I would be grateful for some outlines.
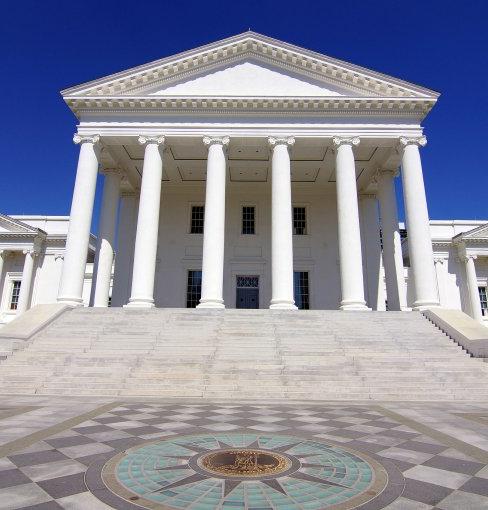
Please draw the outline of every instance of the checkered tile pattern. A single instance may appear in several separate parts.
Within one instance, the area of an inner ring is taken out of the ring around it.
[[[406,482],[402,496],[386,508],[390,510],[431,509],[451,510],[488,508],[488,466],[447,445],[407,427],[382,414],[381,410],[373,405],[241,405],[211,404],[164,404],[137,402],[127,404],[38,442],[27,448],[0,459],[0,509],[29,509],[48,510],[57,508],[98,510],[107,507],[88,491],[84,482],[84,474],[90,463],[133,446],[141,441],[167,436],[208,432],[223,432],[246,429],[257,432],[282,433],[333,441],[392,462],[403,472]]]

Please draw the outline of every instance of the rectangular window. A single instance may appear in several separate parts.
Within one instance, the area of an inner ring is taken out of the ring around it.
[[[201,296],[202,271],[198,270],[188,270],[187,291],[187,297],[186,308],[195,308],[199,303]]]
[[[11,298],[10,303],[10,310],[17,310],[21,284],[21,281],[13,281],[12,288]]]
[[[306,207],[293,207],[293,235],[307,235],[306,212]]]
[[[483,317],[488,315],[488,307],[487,292],[487,288],[485,287],[478,287],[479,294],[481,306],[482,313]]]
[[[204,206],[192,206],[191,213],[191,220],[190,233],[195,234],[203,234],[204,228]]]
[[[242,206],[242,235],[255,235],[255,206]]]
[[[310,309],[309,292],[309,273],[305,271],[294,271],[294,298],[296,306],[300,309]]]

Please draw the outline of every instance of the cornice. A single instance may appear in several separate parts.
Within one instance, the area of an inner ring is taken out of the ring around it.
[[[232,115],[270,115],[318,115],[329,114],[343,116],[388,116],[424,118],[435,104],[435,100],[420,98],[393,98],[383,97],[373,98],[339,97],[335,96],[330,98],[318,97],[193,97],[169,96],[165,97],[153,96],[135,97],[117,96],[95,97],[82,96],[65,98],[68,105],[78,118],[81,114],[102,113],[110,115],[124,113],[195,114]]]

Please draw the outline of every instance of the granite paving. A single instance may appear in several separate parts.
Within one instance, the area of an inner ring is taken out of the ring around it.
[[[111,400],[82,398],[15,397],[6,396],[0,398],[0,509],[86,509],[131,508],[103,502],[99,490],[87,483],[87,473],[120,453],[149,441],[208,434],[215,438],[245,433],[251,436],[295,436],[343,447],[390,466],[400,473],[401,489],[393,501],[388,501],[381,507],[390,510],[469,510],[488,509],[488,429],[485,418],[488,414],[488,403],[448,403],[306,402],[286,403],[271,401],[242,402],[140,399]],[[312,507],[304,505],[296,507],[305,510]],[[190,507],[198,510],[198,504]]]

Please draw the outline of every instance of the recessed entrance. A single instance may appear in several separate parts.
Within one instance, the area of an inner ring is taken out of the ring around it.
[[[259,276],[253,275],[242,275],[237,277],[236,284],[236,308],[245,309],[259,309]]]

